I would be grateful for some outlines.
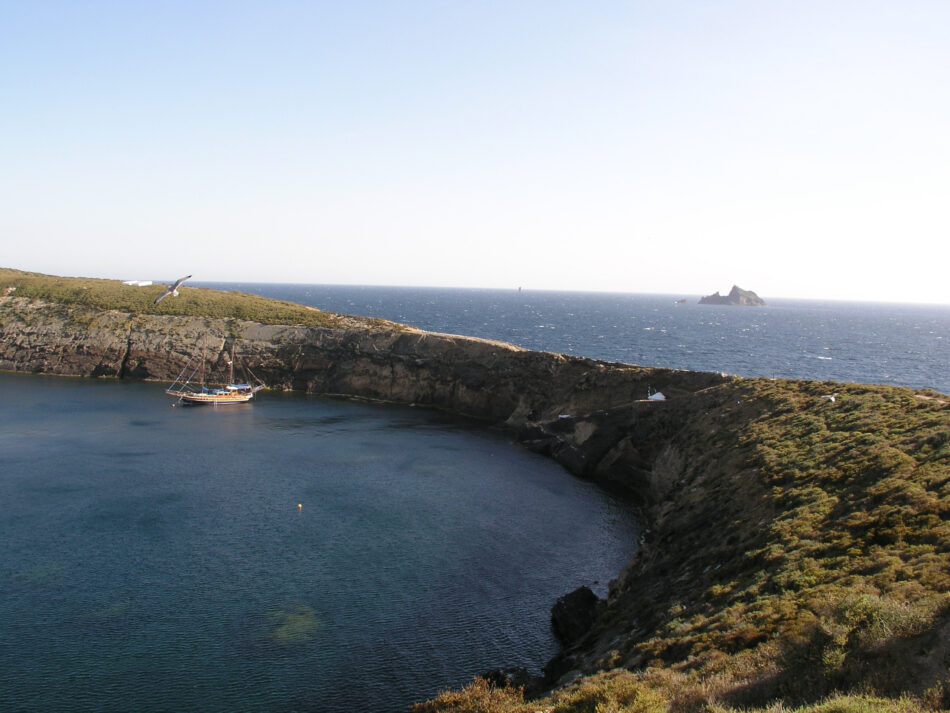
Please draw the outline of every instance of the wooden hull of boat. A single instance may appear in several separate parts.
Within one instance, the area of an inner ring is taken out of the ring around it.
[[[253,393],[217,394],[188,393],[167,391],[170,395],[177,396],[183,404],[194,405],[221,405],[240,404],[249,402],[253,397]]]

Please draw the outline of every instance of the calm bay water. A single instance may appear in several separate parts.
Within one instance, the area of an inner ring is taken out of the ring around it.
[[[628,508],[552,463],[512,444],[500,433],[430,412],[264,392],[253,405],[212,408],[174,408],[160,385],[0,374],[0,679],[0,711],[396,711],[498,665],[521,665],[537,671],[556,650],[548,619],[555,598],[584,583],[603,587],[634,553],[638,528]]]
[[[674,296],[505,290],[249,284],[237,283],[200,283],[220,289],[236,289],[354,315],[380,317],[428,330],[502,340],[527,348],[649,366],[761,376],[892,384],[950,392],[950,306],[933,306],[776,300],[761,308],[698,305],[696,296],[686,304],[674,304]]]

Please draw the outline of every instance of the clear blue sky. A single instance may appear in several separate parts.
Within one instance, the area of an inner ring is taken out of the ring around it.
[[[0,0],[0,265],[57,274],[159,280],[192,273],[196,280],[545,288],[698,295],[739,285],[765,296],[950,303],[950,12],[948,0],[727,0],[335,2],[267,2]]]

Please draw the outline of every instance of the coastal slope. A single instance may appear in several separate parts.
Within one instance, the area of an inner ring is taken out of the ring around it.
[[[259,304],[251,311],[242,295],[190,288],[155,308],[148,293],[131,306],[115,300],[131,299],[107,280],[100,285],[60,278],[55,289],[41,276],[0,270],[0,370],[105,378],[173,380],[188,360],[205,356],[211,366],[236,343],[241,359],[272,388],[430,406],[501,425],[526,446],[556,459],[572,472],[625,495],[639,507],[648,529],[638,554],[610,585],[608,599],[594,603],[584,626],[538,680],[510,674],[527,689],[498,687],[504,674],[419,705],[419,711],[525,710],[611,710],[641,702],[640,710],[703,710],[713,705],[762,706],[777,699],[796,706],[837,694],[884,697],[879,706],[906,705],[919,710],[950,705],[950,597],[950,398],[935,392],[862,385],[759,379],[633,366],[525,350],[503,343],[425,332],[400,325],[298,308],[270,317],[272,305]],[[655,389],[667,395],[663,401],[646,398]]]

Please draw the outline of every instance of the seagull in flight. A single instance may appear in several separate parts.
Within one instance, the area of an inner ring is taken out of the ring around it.
[[[178,287],[185,281],[191,278],[193,275],[188,275],[177,280],[173,285],[166,287],[165,291],[156,298],[154,304],[157,304],[166,297],[170,295],[178,297]]]

